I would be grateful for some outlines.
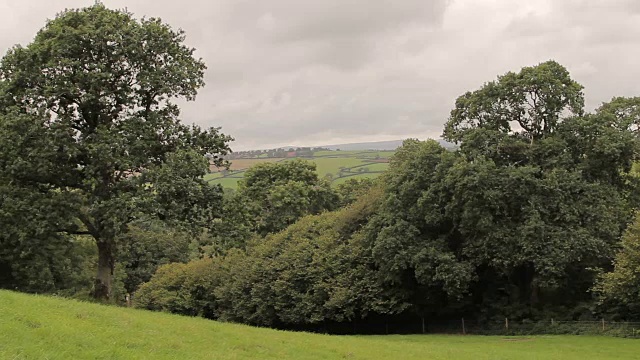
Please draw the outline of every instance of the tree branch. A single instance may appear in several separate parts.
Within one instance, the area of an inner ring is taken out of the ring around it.
[[[88,235],[93,236],[93,234],[89,231],[85,230],[83,231],[79,230],[75,231],[62,230],[58,232],[65,232],[71,235]]]
[[[88,215],[82,212],[78,215],[79,220],[85,225],[87,229],[87,233],[92,236],[97,240],[100,238],[99,233],[94,225],[90,220]]]

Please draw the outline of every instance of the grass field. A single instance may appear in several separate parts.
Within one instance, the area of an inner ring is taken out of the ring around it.
[[[554,359],[575,360],[598,359],[638,359],[640,352],[640,341],[616,338],[572,336],[541,336],[526,338],[514,338],[479,336],[440,336],[436,335],[388,336],[334,336],[278,331],[138,310],[97,305],[68,300],[0,291],[0,359],[373,359],[454,359],[458,360],[475,359]]]
[[[318,175],[322,178],[329,176],[333,185],[339,184],[349,179],[356,178],[373,178],[378,176],[388,168],[388,160],[393,155],[394,151],[321,151],[314,153],[314,157],[303,157],[303,159],[316,163]],[[221,172],[214,172],[205,176],[205,179],[212,184],[220,184],[224,187],[231,188],[236,188],[239,180],[243,178],[245,170],[250,167],[259,163],[268,162],[279,162],[292,160],[289,158],[270,158],[256,157],[258,158],[232,160],[229,173],[224,174]]]
[[[270,162],[278,162],[284,160],[281,158],[255,158],[251,159],[237,159],[232,161],[230,168],[232,170],[244,170],[254,165],[259,163]]]

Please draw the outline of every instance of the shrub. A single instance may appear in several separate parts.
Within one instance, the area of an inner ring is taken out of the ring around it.
[[[151,310],[164,311],[185,315],[196,316],[202,316],[208,318],[216,318],[214,289],[220,280],[224,278],[220,273],[221,267],[216,259],[205,258],[185,264],[179,263],[173,263],[160,266],[149,282],[142,284],[134,297],[134,306]]]

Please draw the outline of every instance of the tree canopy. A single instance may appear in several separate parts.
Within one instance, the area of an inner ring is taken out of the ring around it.
[[[548,61],[535,66],[522,68],[518,73],[510,72],[498,77],[496,81],[487,82],[481,89],[466,93],[457,99],[449,120],[446,124],[443,136],[446,140],[460,142],[466,134],[475,129],[482,128],[500,132],[516,132],[533,142],[554,132],[558,124],[568,114],[581,116],[584,111],[584,97],[582,91],[583,87],[572,79],[566,68],[554,61]]]
[[[600,301],[602,305],[606,305],[610,312],[616,313],[623,318],[638,318],[640,315],[640,214],[636,214],[634,220],[629,226],[625,232],[622,240],[621,248],[616,255],[614,262],[615,268],[610,272],[602,274],[594,289],[600,296]]]
[[[214,252],[219,253],[232,248],[243,248],[247,241],[254,236],[264,236],[281,231],[294,223],[299,219],[307,215],[318,214],[324,211],[336,209],[339,204],[338,196],[327,181],[319,178],[315,164],[304,160],[297,159],[278,163],[263,163],[255,165],[247,170],[244,179],[239,182],[239,186],[236,192],[228,193],[225,198],[222,218],[212,226],[212,233],[216,244]]]

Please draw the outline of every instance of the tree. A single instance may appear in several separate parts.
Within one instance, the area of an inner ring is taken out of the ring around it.
[[[243,249],[247,241],[255,235],[254,219],[255,215],[247,205],[247,199],[236,192],[229,189],[225,190],[221,217],[210,224],[211,230],[209,240],[212,242],[203,244],[202,249],[205,256],[213,257],[223,255],[230,249]]]
[[[398,309],[396,294],[386,290],[378,280],[372,265],[370,252],[361,230],[370,215],[376,211],[379,201],[380,189],[373,188],[348,207],[332,212],[306,216],[284,230],[250,242],[245,252],[233,248],[225,256],[210,260],[208,267],[202,259],[188,264],[173,264],[161,267],[151,280],[140,288],[137,305],[146,308],[186,314],[197,314],[208,308],[207,314],[216,318],[258,325],[301,325],[348,321],[374,313],[392,313]]]
[[[538,140],[553,132],[565,113],[579,115],[583,114],[584,100],[581,85],[571,79],[568,71],[561,65],[554,61],[547,61],[536,66],[523,68],[519,73],[510,72],[487,84],[477,91],[465,93],[457,99],[449,120],[445,126],[443,138],[458,143],[468,131],[478,128],[483,128],[501,132],[517,131],[531,141]]]
[[[376,183],[374,179],[368,178],[362,178],[358,179],[349,179],[344,182],[340,184],[336,187],[336,192],[340,199],[340,205],[343,206],[349,205],[368,192]]]
[[[215,259],[204,258],[186,263],[171,263],[160,266],[149,282],[144,283],[140,288],[134,299],[134,306],[151,310],[165,311],[192,316],[202,316],[208,318],[217,318],[217,300],[214,293],[220,282],[225,280],[228,274],[222,267],[220,262]]]
[[[455,154],[448,152],[434,140],[423,142],[415,140],[406,140],[392,158],[388,172],[382,178],[385,190],[380,210],[371,219],[365,228],[370,242],[373,259],[386,286],[394,288],[396,292],[403,294],[407,303],[424,305],[430,311],[455,302],[468,292],[470,284],[475,277],[473,265],[466,257],[460,256],[460,236],[452,227],[452,221],[445,216],[444,206],[445,196],[435,199],[448,172],[453,166],[456,159]],[[417,309],[423,317],[423,309]]]
[[[127,224],[146,215],[153,215],[167,222],[188,222],[194,226],[205,224],[216,215],[221,199],[221,188],[208,186],[202,179],[209,166],[207,155],[216,166],[223,166],[222,156],[229,151],[227,143],[231,139],[214,128],[206,129],[181,124],[175,99],[193,100],[203,83],[204,63],[193,57],[193,50],[184,45],[185,35],[154,18],[137,20],[128,12],[111,10],[100,4],[88,8],[64,11],[46,25],[26,47],[16,46],[7,53],[0,63],[0,168],[3,183],[38,193],[64,198],[64,221],[54,218],[47,219],[60,228],[47,230],[57,234],[84,233],[94,237],[98,250],[98,266],[93,295],[103,300],[110,297],[118,235],[126,231]]]
[[[0,288],[39,293],[75,293],[90,287],[92,282],[90,273],[86,273],[87,268],[92,269],[95,261],[95,246],[85,238],[57,232],[60,226],[66,221],[72,221],[66,214],[65,195],[60,193],[42,193],[10,185],[0,185],[0,223],[2,227],[0,234]]]
[[[315,164],[304,160],[297,159],[276,163],[262,163],[254,166],[247,170],[243,179],[239,183],[237,192],[225,202],[225,218],[215,226],[213,231],[218,238],[223,237],[228,239],[219,239],[226,243],[233,243],[237,245],[247,240],[247,235],[254,233],[263,236],[280,231],[297,221],[301,217],[312,214],[318,214],[326,210],[335,209],[338,204],[338,198],[327,181],[318,177]],[[244,241],[240,241],[239,235],[244,234]]]
[[[617,119],[620,126],[629,130],[637,134],[640,130],[640,97],[634,97],[630,98],[622,97],[615,97],[609,102],[603,104],[595,111],[600,114],[609,114],[613,116]]]
[[[622,239],[622,247],[615,257],[613,271],[603,274],[599,279],[595,287],[596,292],[600,294],[600,300],[610,308],[618,307],[618,313],[628,319],[637,319],[640,314],[640,213],[638,213],[633,221],[626,230]]]
[[[128,227],[127,232],[118,237],[117,262],[117,269],[122,272],[119,276],[122,280],[126,293],[133,294],[142,283],[149,281],[151,277],[159,266],[170,263],[185,263],[198,255],[195,251],[197,245],[189,234],[178,231],[156,221],[137,221]]]
[[[510,315],[532,317],[559,304],[589,300],[586,290],[593,284],[595,274],[584,269],[604,267],[613,255],[620,235],[637,195],[637,180],[628,176],[638,143],[632,128],[635,101],[617,100],[592,114],[583,114],[581,86],[571,79],[566,69],[553,61],[509,73],[473,92],[465,93],[458,100],[444,131],[445,139],[462,143],[458,152],[450,153],[435,142],[406,141],[392,159],[388,173],[383,176],[385,195],[380,212],[373,216],[367,228],[372,245],[373,257],[389,285],[400,284],[399,289],[407,292],[411,302],[425,309],[437,309],[476,306],[468,311],[490,313],[516,311]],[[467,294],[476,300],[465,305]],[[494,303],[501,304],[502,308],[492,308]],[[519,304],[507,308],[504,303]],[[476,299],[488,299],[484,304]]]

